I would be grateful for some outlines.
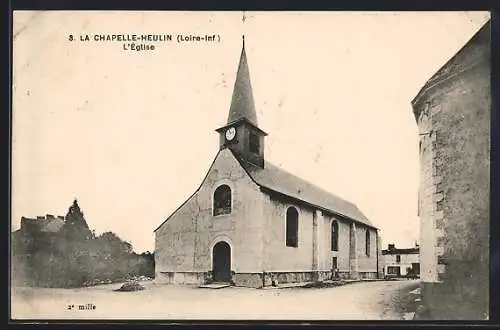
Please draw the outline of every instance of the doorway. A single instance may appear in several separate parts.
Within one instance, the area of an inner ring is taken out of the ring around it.
[[[228,243],[221,241],[216,244],[213,248],[213,282],[229,282],[231,279],[231,249]]]

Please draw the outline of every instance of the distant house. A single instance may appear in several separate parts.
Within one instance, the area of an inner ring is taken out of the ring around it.
[[[384,272],[385,276],[402,277],[410,276],[413,277],[420,277],[420,258],[419,249],[418,245],[412,248],[396,248],[394,244],[389,244],[387,250],[382,250],[382,252],[384,263]]]
[[[86,222],[76,199],[73,203],[70,207],[66,216],[55,216],[51,214],[47,214],[46,216],[38,216],[35,218],[21,217],[21,228],[13,232],[13,238],[15,239],[22,238],[23,242],[27,239],[35,239],[43,234],[52,236],[60,234],[63,235],[72,234],[74,239],[77,232],[79,237],[87,239],[91,237],[91,232]]]
[[[64,224],[64,216],[55,216],[48,214],[45,216],[37,216],[37,218],[33,218],[21,217],[21,226],[20,231],[35,231],[56,233],[59,232]]]

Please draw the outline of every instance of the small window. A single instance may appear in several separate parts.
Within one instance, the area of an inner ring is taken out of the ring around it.
[[[401,262],[401,256],[400,255],[396,255],[396,262],[399,263]]]
[[[214,195],[213,215],[215,216],[225,214],[231,214],[231,188],[227,185],[221,185],[215,190]]]
[[[387,269],[387,273],[391,275],[401,276],[400,275],[400,267],[396,266],[388,266]]]
[[[331,251],[338,251],[338,222],[334,220],[331,225]]]
[[[255,134],[251,133],[250,132],[249,143],[250,151],[257,154],[260,153],[260,143],[259,136]]]
[[[366,231],[365,249],[366,256],[370,257],[370,233],[368,228]]]
[[[286,216],[286,246],[291,247],[297,247],[298,245],[298,214],[297,210],[293,207],[289,207],[287,211]]]

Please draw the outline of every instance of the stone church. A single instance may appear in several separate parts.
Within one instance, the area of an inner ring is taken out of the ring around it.
[[[227,123],[216,130],[220,137],[220,148],[199,188],[171,215],[155,231],[155,278],[158,283],[201,284],[216,282],[228,282],[238,286],[261,287],[276,283],[303,282],[329,279],[333,277],[348,278],[379,278],[383,272],[380,241],[377,229],[355,205],[332,194],[272,164],[265,159],[265,139],[267,135],[258,125],[245,49],[244,40]]]

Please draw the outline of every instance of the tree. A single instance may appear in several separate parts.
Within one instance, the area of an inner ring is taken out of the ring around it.
[[[133,248],[131,244],[120,239],[115,233],[109,231],[104,233],[96,238],[101,241],[104,245],[103,247],[111,252],[115,254],[132,254]]]
[[[92,234],[84,217],[84,215],[80,208],[76,199],[75,199],[72,205],[71,205],[65,218],[65,222],[62,228],[62,232],[66,237],[67,239],[74,240],[78,240],[91,239]]]
[[[154,254],[148,252],[140,254],[134,253],[132,245],[128,242],[124,241],[110,230],[96,237],[95,232],[89,228],[76,199],[70,207],[60,232],[46,232],[29,230],[17,231],[12,234],[12,277],[15,284],[48,287],[80,287],[110,281],[122,281],[133,276],[141,275],[154,276]]]

